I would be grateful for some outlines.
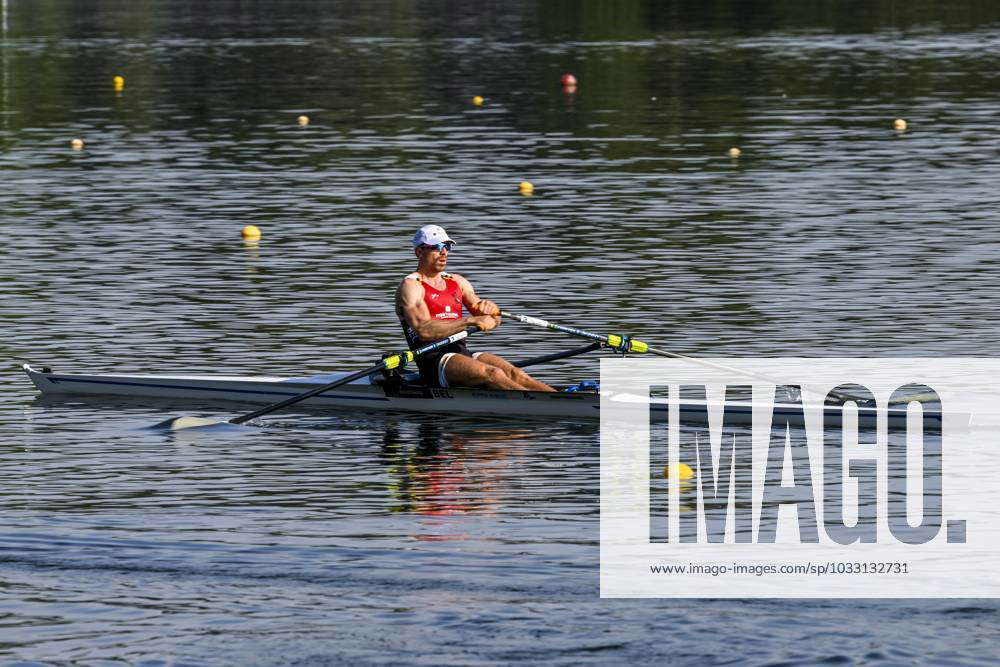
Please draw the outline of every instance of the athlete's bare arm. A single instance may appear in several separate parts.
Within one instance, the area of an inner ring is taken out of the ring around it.
[[[432,342],[449,336],[464,330],[470,326],[477,326],[483,331],[488,331],[496,327],[499,323],[496,318],[484,315],[448,320],[437,320],[432,317],[424,300],[424,288],[420,282],[408,278],[403,280],[397,290],[395,298],[397,314],[404,319],[423,341]]]
[[[454,376],[456,382],[464,382],[473,386],[485,386],[502,389],[518,389],[532,391],[555,391],[552,387],[533,378],[529,374],[497,355],[482,352],[476,359],[454,357],[445,369],[450,382]],[[470,282],[459,274],[450,274],[458,282],[463,294],[463,303],[473,314],[491,316],[499,325],[500,319],[500,309],[493,301],[479,298]]]
[[[477,296],[473,287],[469,281],[459,274],[451,274],[453,278],[457,281],[461,289],[463,296],[463,302],[466,308],[474,315],[481,315],[494,316],[499,326],[500,320],[500,309],[494,302],[485,299],[481,299]]]

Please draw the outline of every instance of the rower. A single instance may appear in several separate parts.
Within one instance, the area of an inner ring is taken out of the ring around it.
[[[445,272],[450,252],[456,244],[439,225],[424,225],[414,235],[412,243],[418,262],[417,270],[403,278],[395,294],[395,308],[410,348],[415,349],[428,342],[441,339],[474,326],[485,332],[496,328],[501,322],[499,307],[492,301],[478,298],[471,283],[460,275]],[[498,355],[485,352],[471,353],[463,340],[420,357],[416,360],[422,380],[432,387],[467,386],[506,390],[555,391],[552,387],[533,378]],[[463,305],[472,315],[463,318]]]

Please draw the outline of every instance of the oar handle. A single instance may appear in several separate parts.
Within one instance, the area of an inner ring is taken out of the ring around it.
[[[327,384],[257,410],[251,413],[230,419],[229,423],[240,424],[300,402],[380,371],[402,367],[419,356],[464,339],[474,332],[479,331],[479,327],[471,326],[462,331],[414,350],[407,350],[396,353],[387,357],[373,367],[349,375]]]

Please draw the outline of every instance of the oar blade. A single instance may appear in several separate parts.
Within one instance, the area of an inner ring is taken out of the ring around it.
[[[152,426],[153,429],[166,430],[174,431],[195,428],[214,426],[228,423],[221,420],[187,416],[181,416],[168,419]]]

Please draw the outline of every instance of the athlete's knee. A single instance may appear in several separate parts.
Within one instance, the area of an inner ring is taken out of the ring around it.
[[[513,381],[522,384],[532,379],[529,374],[520,368],[512,366],[507,371],[507,376]]]
[[[480,364],[475,371],[475,384],[486,386],[504,386],[506,380],[509,382],[506,375],[502,370],[495,367],[484,364]]]

